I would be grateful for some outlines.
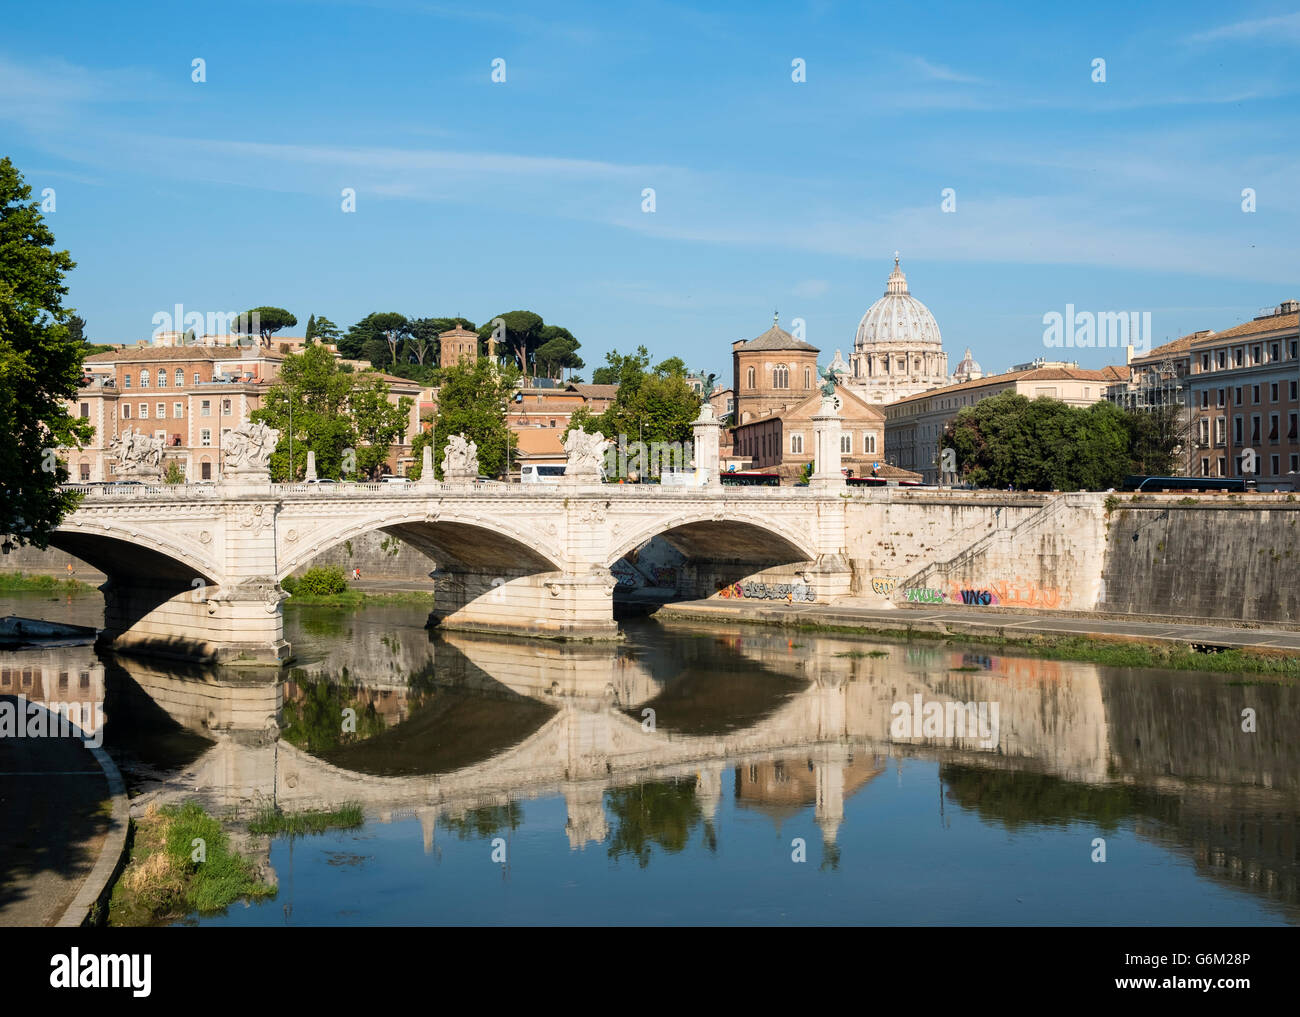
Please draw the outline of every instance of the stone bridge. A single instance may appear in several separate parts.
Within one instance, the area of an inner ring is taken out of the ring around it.
[[[495,483],[321,484],[236,483],[76,488],[86,496],[54,533],[50,543],[106,573],[103,643],[116,649],[203,660],[276,664],[292,655],[283,635],[281,581],[324,551],[369,531],[383,531],[418,548],[431,558],[436,600],[431,620],[447,628],[573,639],[616,639],[610,566],[656,536],[686,555],[682,592],[700,597],[760,573],[776,590],[823,602],[848,594],[852,577],[846,554],[846,506],[842,481],[828,480],[804,488],[674,487],[574,483],[552,486]]]

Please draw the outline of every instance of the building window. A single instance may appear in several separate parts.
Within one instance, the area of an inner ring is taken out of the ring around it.
[[[201,400],[201,416],[211,416],[211,405],[210,400]]]
[[[1289,468],[1292,473],[1300,472],[1300,455],[1296,454],[1291,454],[1289,458]]]
[[[1261,346],[1255,345],[1252,350],[1252,363],[1257,365],[1262,363]]]
[[[1209,458],[1203,457],[1201,461],[1202,476],[1209,476]]]
[[[184,415],[183,410],[185,405],[181,402],[173,402],[173,419],[181,419]]]
[[[1222,388],[1217,390],[1217,407],[1224,407],[1226,398],[1226,390]]]
[[[792,454],[802,454],[804,451],[803,433],[792,433],[790,440],[790,450]]]
[[[224,399],[222,402],[222,415],[228,416],[231,415],[232,409],[232,404],[230,399]],[[553,421],[551,426],[554,426]]]
[[[1243,418],[1239,416],[1234,418],[1234,443],[1240,445],[1243,440]]]
[[[80,404],[80,417],[83,419],[89,419],[89,404],[84,402]]]
[[[1201,408],[1206,409],[1209,407],[1209,390],[1204,388],[1201,392]]]
[[[1275,443],[1279,440],[1279,414],[1273,412],[1270,416],[1270,426],[1269,441]]]
[[[176,387],[183,387],[184,383],[184,377],[182,369],[177,368],[174,373],[174,381]],[[197,381],[197,374],[196,379]]]
[[[130,404],[124,403],[122,406],[122,419],[131,419],[131,409]]]
[[[1243,367],[1244,349],[1239,347],[1233,351],[1233,361],[1234,367],[1239,368]]]
[[[1260,386],[1255,384],[1252,388],[1252,402],[1256,405],[1260,403]]]
[[[774,369],[773,378],[773,387],[779,389],[789,389],[789,373],[787,365],[779,365]]]
[[[1210,367],[1210,362],[1209,354],[1207,353],[1202,354],[1201,367],[1202,371],[1208,371]]]
[[[196,386],[200,384],[200,372],[196,371],[193,374],[193,384]]]
[[[1270,361],[1275,362],[1279,360],[1279,350],[1280,348],[1278,343],[1275,342],[1270,345]]]
[[[1198,444],[1203,447],[1209,446],[1209,419],[1205,417],[1200,417],[1197,422],[1198,426]]]
[[[146,369],[142,369],[140,373],[140,387],[145,388],[149,387],[150,379],[150,372]]]
[[[130,389],[132,386],[132,377],[129,373],[124,375],[124,389]]]
[[[158,388],[167,387],[168,376],[166,369],[160,369],[158,373],[157,386]]]
[[[842,433],[840,437],[840,448],[841,454],[852,454],[852,434],[851,433]]]
[[[1270,387],[1270,401],[1276,403],[1279,399],[1279,383],[1273,382]]]
[[[201,445],[204,447],[211,447],[211,430],[206,428],[201,430],[200,434],[201,438]]]
[[[755,368],[751,365],[747,370],[747,388],[752,390],[755,386]]]
[[[1242,388],[1237,386],[1234,390],[1234,405],[1242,405]]]
[[[1261,430],[1260,432],[1261,419],[1259,415],[1253,415],[1251,419],[1252,421],[1252,443],[1259,443]]]
[[[1297,398],[1297,382],[1292,380],[1289,384],[1289,399],[1294,402]]]
[[[91,470],[89,462],[83,462],[79,464],[80,479],[83,483],[89,481],[91,477]]]
[[[1216,369],[1224,369],[1226,365],[1226,351],[1220,350],[1216,352]]]
[[[211,474],[211,463],[205,460],[205,461],[201,463],[201,479],[206,480],[212,479]]]
[[[149,419],[149,405],[143,402],[139,404],[139,419]]]
[[[1276,454],[1270,455],[1270,467],[1271,465],[1270,475],[1277,476],[1280,471],[1280,457]]]
[[[1288,438],[1293,440],[1297,438],[1297,413],[1292,411],[1289,415],[1289,423]]]
[[[1226,418],[1222,416],[1215,417],[1215,445],[1221,445],[1225,444],[1226,438]]]
[[[867,454],[876,454],[877,449],[875,433],[868,432],[863,434],[864,442],[864,452]]]

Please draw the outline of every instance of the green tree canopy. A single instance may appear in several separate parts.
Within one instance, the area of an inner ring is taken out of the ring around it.
[[[1005,392],[962,409],[947,427],[941,445],[956,450],[959,475],[975,486],[1050,491],[1103,490],[1121,485],[1124,476],[1134,471],[1134,436],[1138,429],[1130,414],[1106,400],[1082,409],[1047,397],[1031,400],[1013,392]]]
[[[0,434],[0,537],[11,535],[18,543],[46,547],[51,531],[76,504],[78,495],[57,490],[67,479],[67,468],[54,456],[54,449],[79,446],[90,440],[94,428],[69,413],[64,403],[78,395],[85,347],[69,330],[71,312],[61,304],[68,291],[63,278],[75,265],[67,251],[54,251],[54,237],[16,166],[7,158],[0,159]]]
[[[231,326],[235,333],[251,335],[256,331],[263,346],[269,347],[273,335],[284,328],[296,325],[298,321],[293,314],[282,308],[270,306],[260,306],[244,312]]]
[[[441,479],[441,461],[450,437],[455,434],[462,434],[476,443],[480,471],[483,475],[498,477],[506,475],[509,451],[518,443],[506,423],[505,407],[514,390],[518,375],[516,370],[499,367],[482,358],[474,362],[463,361],[446,369],[438,395],[438,410],[434,431],[434,468]]]
[[[340,480],[347,450],[354,450],[358,475],[375,477],[387,458],[390,445],[402,441],[411,402],[406,396],[396,406],[388,400],[389,388],[379,376],[366,372],[343,371],[332,353],[314,343],[299,354],[286,355],[278,381],[267,392],[262,407],[251,414],[253,421],[263,421],[282,432],[271,462],[272,477],[280,481],[304,476],[308,450],[315,451],[318,476]],[[294,438],[290,443],[290,421]],[[289,460],[291,443],[293,462]]]

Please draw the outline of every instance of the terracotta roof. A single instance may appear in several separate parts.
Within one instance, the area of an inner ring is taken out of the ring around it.
[[[1109,365],[1101,370],[1074,368],[1036,368],[1019,371],[1013,371],[934,389],[897,400],[892,405],[908,403],[939,395],[970,391],[984,387],[1007,384],[1019,381],[1047,381],[1070,380],[1107,382],[1127,378],[1127,369]]]
[[[776,324],[772,325],[766,332],[740,346],[738,352],[789,350],[820,352],[818,348],[795,338]]]
[[[1133,357],[1133,364],[1162,360],[1171,357],[1188,354],[1193,340],[1211,333],[1203,332],[1197,332],[1179,338],[1159,346],[1140,356]]]
[[[1289,314],[1277,314],[1247,322],[1224,331],[1209,334],[1202,339],[1196,340],[1196,345],[1215,344],[1223,340],[1230,340],[1261,333],[1300,328],[1300,314],[1291,313]]]
[[[602,384],[570,383],[567,388],[580,394],[586,399],[613,399],[617,394],[619,384]]]
[[[145,346],[95,354],[85,357],[85,363],[103,363],[174,360],[252,360],[256,359],[282,361],[285,355],[259,347],[209,347],[199,346],[167,347]]]
[[[479,337],[478,333],[458,326],[438,334],[439,339],[450,337],[457,337],[472,338],[477,341]]]

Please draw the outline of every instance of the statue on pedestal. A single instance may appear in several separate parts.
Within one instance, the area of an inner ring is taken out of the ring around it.
[[[246,419],[228,437],[225,444],[224,473],[254,477],[269,477],[270,458],[278,443],[280,433],[263,422],[254,423]]]
[[[165,444],[164,439],[158,436],[152,436],[128,426],[123,432],[110,441],[109,450],[116,460],[112,471],[119,476],[141,477],[148,479],[160,479],[162,474],[162,461]]]
[[[479,467],[476,443],[461,434],[451,435],[445,449],[442,465],[443,480],[476,480],[479,474]]]
[[[564,477],[598,482],[602,480],[605,453],[612,443],[599,432],[589,435],[579,427],[570,431],[564,442],[567,461]]]

